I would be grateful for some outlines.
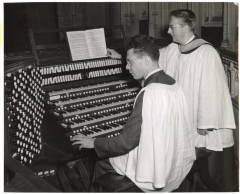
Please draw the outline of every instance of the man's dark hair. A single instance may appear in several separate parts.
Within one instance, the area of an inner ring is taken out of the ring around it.
[[[154,44],[154,39],[148,35],[140,34],[141,35],[137,35],[131,38],[129,42],[127,44],[127,50],[132,49],[133,49],[133,52],[137,54],[140,59],[143,55],[148,56],[154,61],[158,61],[159,59],[159,51],[158,47]]]
[[[194,31],[196,19],[196,17],[193,11],[185,9],[178,9],[180,10],[175,10],[171,12],[170,13],[170,17],[173,16],[177,18],[179,18],[183,19],[184,22],[189,26],[192,31]]]

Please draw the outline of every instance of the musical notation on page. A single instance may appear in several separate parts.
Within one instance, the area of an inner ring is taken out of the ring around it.
[[[67,36],[70,49],[73,62],[74,61],[79,60],[90,59],[95,58],[106,57],[107,52],[106,45],[104,30],[103,28],[98,28],[100,29],[95,29],[83,31],[73,31],[67,32]]]

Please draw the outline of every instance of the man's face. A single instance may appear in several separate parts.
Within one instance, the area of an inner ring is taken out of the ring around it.
[[[127,62],[126,69],[129,70],[130,74],[132,75],[134,79],[139,79],[143,78],[146,72],[145,67],[145,63],[144,58],[139,58],[139,56],[133,52],[133,49],[129,49],[127,52],[127,59],[126,57]]]
[[[173,42],[179,43],[183,43],[180,41],[183,41],[183,38],[185,34],[183,26],[184,27],[186,25],[181,18],[177,18],[173,16],[171,16],[169,23],[168,35],[169,33],[172,36],[173,40]]]

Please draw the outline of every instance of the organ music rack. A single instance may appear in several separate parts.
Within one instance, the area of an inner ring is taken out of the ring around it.
[[[55,29],[45,30],[30,30],[29,32],[34,54],[38,62],[38,66],[42,79],[42,88],[44,96],[45,106],[45,112],[41,126],[42,151],[40,157],[36,159],[34,163],[28,167],[35,174],[34,178],[36,185],[43,181],[38,181],[40,177],[45,180],[48,191],[73,192],[85,192],[89,189],[91,177],[93,173],[95,161],[97,160],[96,153],[92,150],[84,149],[81,151],[72,147],[69,139],[76,134],[81,133],[95,138],[102,137],[110,138],[119,135],[132,110],[134,99],[139,90],[138,86],[125,69],[125,65],[121,61],[108,58],[104,58],[76,61],[69,61],[70,53],[64,42],[59,45],[37,45],[34,38],[34,33],[61,32],[65,32],[69,29]],[[116,41],[114,46],[114,39],[106,39],[107,47],[120,51],[125,49],[125,35],[122,26],[113,26],[109,27],[104,27],[105,31],[120,29],[124,38]],[[68,30],[80,30],[84,28],[76,28]],[[44,187],[44,181],[40,187]]]

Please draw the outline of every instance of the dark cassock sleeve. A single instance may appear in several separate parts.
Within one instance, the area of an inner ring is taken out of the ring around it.
[[[94,142],[94,147],[98,157],[103,158],[115,157],[116,156],[123,155],[129,152],[138,146],[140,138],[142,121],[142,110],[143,98],[144,90],[138,97],[136,101],[135,106],[131,114],[120,135],[116,137],[106,138],[96,138]]]

